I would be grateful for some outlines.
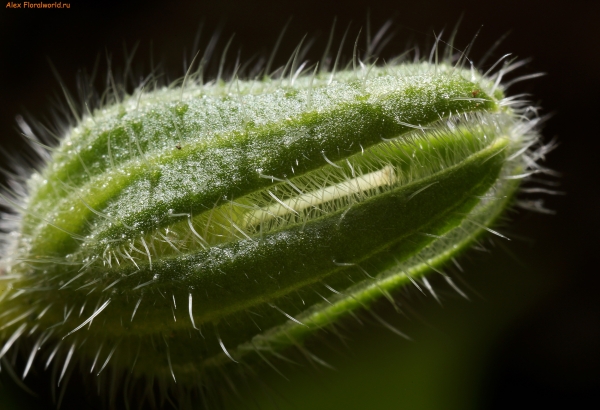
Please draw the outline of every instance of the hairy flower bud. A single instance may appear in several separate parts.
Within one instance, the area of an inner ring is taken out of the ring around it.
[[[522,178],[535,169],[536,119],[528,116],[527,104],[505,97],[498,73],[490,76],[449,64],[421,62],[367,66],[347,71],[294,73],[288,77],[203,83],[192,78],[180,87],[142,90],[87,114],[66,133],[41,171],[33,173],[22,192],[0,194],[3,202],[19,217],[2,253],[0,285],[0,357],[4,357],[23,336],[31,340],[23,376],[41,355],[46,366],[54,363],[58,383],[80,363],[91,373],[106,377],[188,388],[201,385],[218,372],[236,371],[242,361],[269,360],[268,355],[299,343],[315,331],[399,288],[420,281],[430,289],[425,275],[459,254],[486,231],[503,236],[489,227],[510,203]],[[446,281],[460,293],[448,275]]]

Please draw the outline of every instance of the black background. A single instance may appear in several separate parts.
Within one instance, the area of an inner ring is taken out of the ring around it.
[[[556,3],[545,1],[357,1],[249,1],[187,2],[145,1],[115,2],[72,2],[70,9],[54,10],[0,9],[0,144],[5,151],[23,153],[25,145],[17,132],[15,115],[26,114],[43,122],[53,122],[53,101],[60,100],[60,86],[49,65],[50,60],[70,91],[76,91],[75,79],[81,69],[91,69],[99,57],[101,70],[107,70],[106,56],[110,54],[113,68],[124,67],[124,44],[129,51],[139,43],[133,67],[147,75],[151,51],[173,80],[183,74],[182,56],[189,56],[200,23],[204,21],[203,38],[222,27],[221,49],[231,34],[236,32],[230,57],[241,49],[242,60],[256,53],[268,53],[289,17],[293,17],[282,43],[277,63],[282,65],[305,33],[316,38],[314,59],[319,56],[335,16],[338,20],[337,42],[344,28],[352,21],[351,34],[365,26],[367,11],[375,29],[391,18],[397,35],[386,49],[390,56],[403,50],[407,43],[429,45],[443,28],[447,34],[463,15],[455,46],[465,48],[477,31],[481,29],[471,55],[476,62],[500,36],[510,33],[494,54],[496,58],[508,52],[531,60],[519,74],[546,72],[547,76],[513,86],[512,93],[529,92],[532,100],[543,108],[541,114],[553,113],[542,130],[546,140],[557,135],[561,146],[549,156],[546,165],[562,173],[560,189],[568,195],[548,199],[548,206],[558,212],[553,216],[517,212],[503,231],[515,240],[501,248],[494,249],[491,256],[475,256],[466,277],[483,297],[470,304],[461,299],[445,309],[424,307],[425,312],[439,310],[443,318],[454,310],[482,309],[487,313],[483,320],[498,323],[482,357],[485,361],[478,386],[466,386],[476,397],[476,408],[556,408],[580,406],[600,397],[600,291],[599,266],[600,203],[598,191],[599,133],[600,3],[596,1],[575,1]],[[372,344],[372,338],[389,338],[376,328],[371,335],[359,334],[354,337],[355,356],[362,356],[363,344]],[[376,408],[403,408],[397,400],[393,406],[372,404]],[[505,309],[513,304],[518,307],[509,315]],[[478,331],[474,325],[462,337]],[[478,278],[485,269],[486,280]]]

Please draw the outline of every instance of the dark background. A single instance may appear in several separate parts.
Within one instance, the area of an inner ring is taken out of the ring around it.
[[[490,245],[492,253],[470,252],[463,260],[467,270],[465,277],[472,289],[470,302],[447,293],[441,308],[432,300],[415,300],[411,306],[419,315],[406,320],[382,304],[380,314],[414,338],[409,343],[376,325],[348,326],[348,348],[339,342],[329,351],[316,340],[312,346],[338,370],[288,370],[289,383],[266,372],[260,377],[277,393],[257,394],[254,384],[242,390],[236,404],[248,407],[271,408],[270,399],[283,408],[351,409],[356,408],[416,408],[425,409],[578,408],[600,398],[600,291],[599,266],[600,203],[598,191],[599,139],[600,2],[594,1],[446,1],[248,1],[221,0],[173,3],[165,1],[95,2],[71,1],[71,8],[56,10],[0,9],[0,146],[13,154],[24,152],[25,145],[16,128],[15,115],[26,114],[45,123],[53,123],[55,101],[62,101],[59,83],[51,71],[50,60],[69,90],[76,93],[76,77],[83,68],[90,71],[99,57],[101,73],[106,72],[108,54],[115,69],[125,67],[124,46],[129,50],[139,43],[132,66],[142,75],[150,70],[150,50],[172,80],[183,75],[183,55],[189,57],[200,22],[204,22],[202,45],[212,33],[221,28],[220,50],[235,31],[230,60],[240,48],[242,59],[269,52],[288,17],[293,17],[282,43],[276,65],[283,64],[306,32],[316,39],[311,59],[318,59],[335,16],[338,21],[336,45],[348,23],[352,22],[346,55],[359,28],[364,27],[368,11],[375,30],[391,18],[396,35],[383,54],[390,56],[404,50],[407,44],[428,45],[443,28],[448,34],[463,15],[455,46],[464,49],[481,28],[471,56],[476,62],[497,39],[509,33],[488,64],[507,52],[531,60],[517,75],[544,71],[547,76],[513,86],[511,93],[528,92],[543,114],[553,113],[542,130],[546,140],[557,135],[561,146],[548,156],[546,165],[562,173],[560,189],[568,194],[547,199],[548,207],[557,211],[555,216],[516,211],[501,230],[514,240]],[[2,374],[0,389],[0,409],[17,399],[32,405]],[[74,408],[82,398],[70,393],[63,408]],[[32,402],[45,409],[47,398]]]

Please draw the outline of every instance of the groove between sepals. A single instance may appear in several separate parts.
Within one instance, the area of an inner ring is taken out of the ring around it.
[[[493,135],[506,125],[500,125],[497,118],[476,116],[460,125],[450,121],[444,121],[424,133],[418,132],[408,135],[402,139],[383,142],[344,160],[295,178],[282,180],[266,189],[234,200],[222,200],[223,204],[197,216],[191,214],[175,215],[169,217],[186,217],[183,221],[173,223],[124,244],[108,244],[101,253],[104,266],[142,264],[155,259],[186,254],[229,242],[246,239],[260,239],[271,232],[296,224],[306,225],[310,220],[343,210],[355,204],[399,186],[424,178],[458,163],[469,155],[493,142],[492,138],[486,139],[475,133],[485,134],[480,125],[473,125],[487,122],[487,133]],[[421,162],[415,168],[409,165],[414,159]],[[274,181],[275,177],[264,175],[262,177]]]

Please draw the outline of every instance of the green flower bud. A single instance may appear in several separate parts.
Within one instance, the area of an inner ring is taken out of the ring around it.
[[[528,150],[539,140],[527,107],[505,96],[497,75],[491,77],[445,63],[395,63],[336,72],[302,74],[278,79],[217,81],[204,84],[191,80],[178,88],[142,90],[86,115],[67,132],[43,168],[31,175],[23,192],[2,194],[2,201],[19,217],[2,253],[0,285],[0,357],[4,357],[21,339],[28,338],[24,376],[38,359],[46,366],[54,364],[57,384],[80,363],[86,371],[113,380],[161,385],[161,391],[176,387],[184,390],[205,385],[217,374],[236,373],[257,359],[270,363],[270,355],[297,344],[316,331],[411,283],[432,290],[425,276],[468,248],[485,230],[503,236],[489,228],[511,201],[521,180],[537,165]],[[446,281],[459,292],[449,276]]]

